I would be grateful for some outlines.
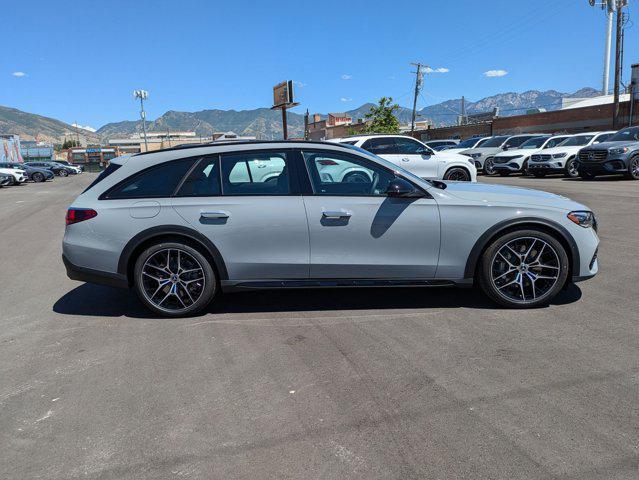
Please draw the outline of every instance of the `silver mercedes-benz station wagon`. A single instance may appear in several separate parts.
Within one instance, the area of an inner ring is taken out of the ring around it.
[[[598,272],[597,253],[598,242],[596,216],[586,207],[561,196],[533,190],[477,183],[426,181],[358,147],[333,143],[294,141],[271,141],[194,145],[116,158],[68,209],[62,256],[70,279],[135,289],[141,301],[156,314],[181,317],[204,309],[220,292],[240,289],[381,286],[478,286],[494,301],[506,307],[531,307],[548,304],[565,285],[592,277]],[[347,175],[352,170],[366,175]]]

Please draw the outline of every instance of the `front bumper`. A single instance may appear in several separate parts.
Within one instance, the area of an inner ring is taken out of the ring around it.
[[[578,161],[577,165],[577,169],[579,173],[585,172],[586,173],[598,175],[606,175],[625,174],[628,170],[627,161],[624,159],[608,159],[602,162],[586,162]]]
[[[502,171],[514,172],[518,172],[522,170],[522,168],[519,164],[510,162],[512,163],[500,164],[493,164],[493,169],[495,172]]]
[[[563,172],[564,168],[563,166],[551,163],[543,162],[545,163],[529,163],[528,169],[532,171],[555,172]]]

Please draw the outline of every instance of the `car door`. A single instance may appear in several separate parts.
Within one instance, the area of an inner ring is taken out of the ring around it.
[[[309,274],[309,237],[305,210],[296,176],[291,174],[291,151],[249,150],[205,157],[194,167],[172,200],[173,207],[184,220],[208,238],[218,249],[226,265],[230,280],[305,279]]]
[[[437,178],[438,169],[435,152],[430,148],[416,140],[406,137],[386,137],[372,138],[365,142],[363,148],[382,157],[422,178]]]
[[[439,254],[440,226],[438,207],[434,199],[426,191],[421,198],[405,198],[389,197],[386,193],[386,187],[395,176],[393,171],[362,155],[319,149],[304,149],[302,155],[311,183],[303,198],[307,216],[310,239],[310,277],[316,279],[376,279],[383,278],[406,279],[429,279],[435,276]],[[330,168],[359,169],[367,173],[367,180],[349,181],[329,172]]]

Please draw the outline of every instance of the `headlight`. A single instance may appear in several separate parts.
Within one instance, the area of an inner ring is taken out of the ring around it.
[[[586,228],[596,227],[597,223],[596,218],[593,212],[589,211],[574,211],[567,215],[568,219],[580,226]]]
[[[615,155],[624,154],[628,152],[630,148],[626,147],[621,147],[623,148],[614,148],[609,150],[610,154]]]
[[[553,154],[553,158],[562,158],[566,156],[566,153],[556,153],[558,154]]]

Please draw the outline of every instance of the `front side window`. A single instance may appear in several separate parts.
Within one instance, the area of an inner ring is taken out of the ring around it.
[[[197,159],[198,158],[189,158],[179,160],[166,162],[147,169],[119,184],[105,194],[103,198],[110,199],[151,198],[160,198],[172,196],[176,188],[182,179]]]
[[[396,154],[428,154],[432,153],[428,149],[418,142],[409,138],[395,137],[396,147]]]
[[[506,143],[507,148],[514,148],[518,147],[531,138],[532,137],[525,137],[521,136],[523,137],[513,137],[509,139]]]
[[[286,159],[286,153],[281,152],[250,151],[241,153],[225,154],[221,155],[222,195],[287,195],[291,193],[290,180]]]
[[[184,181],[176,195],[180,197],[216,196],[221,194],[221,189],[219,171],[219,159],[217,155],[210,157],[204,157],[195,167]]]
[[[346,196],[385,196],[389,182],[396,177],[393,172],[367,159],[351,155],[334,152],[325,152],[304,151],[303,156],[309,172],[314,192],[317,195]]]
[[[522,149],[537,149],[543,146],[545,141],[549,138],[547,137],[535,137],[537,138],[532,138],[522,143],[520,147]]]
[[[361,147],[366,150],[377,155],[392,154],[396,153],[396,145],[394,137],[381,137],[377,138],[372,138],[366,141]]]

